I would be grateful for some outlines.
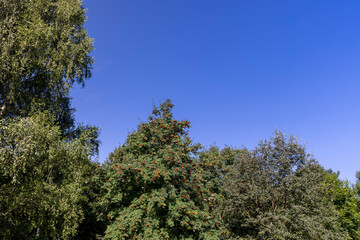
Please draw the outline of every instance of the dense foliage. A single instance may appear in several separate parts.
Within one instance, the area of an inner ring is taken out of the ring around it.
[[[126,142],[112,152],[106,162],[101,165],[90,160],[97,152],[99,144],[97,127],[75,124],[69,91],[75,82],[84,85],[85,80],[90,77],[93,60],[89,54],[93,47],[92,42],[83,27],[86,11],[81,0],[0,0],[0,239],[221,239],[305,239],[360,239],[360,182],[353,185],[340,179],[339,174],[324,170],[294,137],[287,137],[277,130],[270,140],[263,141],[253,150],[227,147],[223,149],[214,146],[204,150],[200,144],[193,144],[189,134],[190,122],[176,120],[172,114],[173,105],[169,99],[153,110],[152,115],[127,137]]]
[[[84,29],[85,11],[81,0],[0,0],[0,172],[0,239],[66,239],[83,232],[87,225],[81,220],[92,211],[89,202],[92,194],[83,183],[84,172],[94,164],[90,162],[90,156],[97,153],[99,142],[97,138],[99,133],[96,127],[80,125],[76,127],[70,100],[69,91],[74,82],[84,85],[84,80],[90,77],[93,60],[89,53],[93,48],[91,40]]]
[[[339,214],[339,221],[342,227],[344,227],[348,232],[352,240],[353,239],[360,239],[360,199],[359,195],[360,191],[360,187],[359,183],[358,183],[352,187],[348,181],[344,181],[338,178],[339,173],[334,173],[331,171],[327,174],[325,183],[327,187],[327,190]]]
[[[76,233],[77,227],[83,218],[82,208],[77,207],[81,200],[84,166],[88,165],[91,148],[89,144],[89,134],[85,131],[80,138],[69,142],[62,138],[60,128],[54,124],[54,118],[45,113],[41,113],[30,117],[13,119],[0,123],[0,211],[1,215],[0,226],[0,239],[67,239]]]
[[[93,61],[89,54],[93,47],[92,42],[83,28],[86,13],[81,0],[56,0],[52,1],[46,0],[0,0],[0,118],[5,118],[17,116],[27,116],[33,106],[39,106],[43,109],[49,109],[56,117],[56,121],[60,123],[63,129],[67,129],[73,125],[74,121],[70,104],[69,90],[74,82],[84,84],[84,80],[92,75],[90,71]]]
[[[173,106],[168,99],[159,108],[155,108],[148,122],[140,124],[137,130],[129,135],[126,143],[110,154],[109,159],[103,167],[98,170],[104,173],[104,182],[102,187],[104,193],[99,203],[109,219],[105,239],[224,239],[229,233],[225,228],[221,219],[214,207],[219,200],[206,186],[206,180],[203,169],[194,156],[199,149],[199,145],[193,145],[186,130],[189,126],[189,121],[179,121],[174,119],[170,110]]]
[[[225,188],[229,193],[225,206],[225,215],[229,224],[237,236],[249,239],[348,239],[347,233],[341,227],[338,221],[335,206],[328,200],[329,196],[323,184],[326,177],[326,172],[306,152],[304,147],[293,137],[287,138],[280,132],[276,131],[275,136],[268,141],[261,141],[258,146],[252,152],[246,149],[234,150],[233,156],[235,160],[225,183]]]

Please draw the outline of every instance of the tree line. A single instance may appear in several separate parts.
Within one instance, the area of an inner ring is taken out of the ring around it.
[[[254,149],[227,147],[221,149],[215,146],[205,148],[201,144],[193,142],[189,132],[191,125],[189,121],[175,119],[172,114],[173,104],[169,99],[154,107],[147,121],[139,123],[138,128],[129,134],[125,142],[114,150],[102,165],[90,159],[98,153],[99,139],[98,127],[75,123],[69,91],[75,83],[83,85],[90,77],[94,61],[90,54],[94,44],[83,27],[86,17],[86,10],[81,0],[0,0],[0,220],[0,239],[7,239],[280,239],[360,239],[360,173],[356,183],[352,184],[339,178],[339,173],[324,169],[306,150],[305,146],[295,137],[276,130],[268,140],[260,141]]]

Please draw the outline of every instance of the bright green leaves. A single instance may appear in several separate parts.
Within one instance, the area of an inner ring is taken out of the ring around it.
[[[89,139],[88,132],[84,132],[79,138],[70,141],[62,138],[59,127],[54,124],[54,119],[46,113],[40,113],[30,117],[4,121],[0,125],[0,189],[2,193],[0,197],[2,218],[1,223],[1,237],[5,239],[11,239],[50,238],[55,239],[62,238],[67,239],[76,233],[77,228],[83,217],[82,209],[78,205],[81,199],[83,176],[83,168],[88,165],[91,147],[83,143],[85,139]]]
[[[88,36],[83,27],[85,20],[85,11],[81,0],[58,0],[54,1],[42,0],[33,1],[29,0],[0,0],[0,50],[0,105],[0,118],[5,118],[17,116],[27,116],[34,105],[50,110],[56,117],[56,121],[60,123],[62,129],[67,129],[73,126],[73,110],[70,106],[69,90],[74,82],[84,84],[85,79],[90,77],[93,60],[88,54],[93,48],[92,40]]]
[[[188,121],[180,121],[173,119],[171,112],[173,106],[168,99],[158,108],[154,108],[153,115],[149,117],[149,121],[139,125],[137,130],[130,134],[125,144],[110,154],[109,159],[105,166],[97,169],[98,173],[104,175],[102,188],[103,195],[99,202],[109,223],[104,239],[182,239],[209,239],[205,237],[211,230],[213,236],[219,239],[227,236],[227,232],[217,214],[212,208],[216,200],[214,196],[205,186],[206,176],[194,155],[201,146],[192,144],[187,131],[190,126]]]
[[[326,176],[325,186],[327,191],[329,195],[328,199],[334,203],[338,211],[340,224],[347,230],[352,240],[353,239],[360,239],[360,200],[358,190],[359,186],[358,183],[352,187],[348,181],[344,181],[339,179],[339,173],[333,173],[331,170]]]
[[[93,59],[89,54],[93,47],[92,41],[83,27],[85,20],[85,10],[81,0],[0,0],[0,147],[0,239],[66,239],[74,235],[83,218],[82,207],[88,207],[85,215],[93,219],[94,214],[89,206],[90,198],[94,198],[92,190],[83,179],[83,169],[90,166],[89,155],[96,154],[99,141],[97,140],[98,130],[90,126],[80,126],[76,128],[70,101],[69,90],[75,82],[84,85],[85,79],[90,78]],[[35,113],[38,111],[46,111],[46,113]]]

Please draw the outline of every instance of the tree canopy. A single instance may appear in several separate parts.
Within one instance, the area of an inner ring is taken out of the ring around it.
[[[18,118],[0,122],[0,211],[1,215],[0,226],[0,238],[5,239],[69,239],[72,235],[76,234],[77,228],[83,217],[83,211],[78,205],[81,199],[83,178],[84,171],[90,160],[91,150],[89,133],[85,132],[76,140],[69,141],[63,138],[59,127],[52,116],[46,112],[23,118]]]
[[[171,111],[173,104],[167,99],[159,108],[155,107],[148,121],[139,125],[137,130],[128,136],[126,143],[110,154],[109,159],[103,167],[98,168],[99,176],[104,176],[104,182],[102,186],[104,195],[99,199],[99,204],[108,218],[108,225],[104,239],[223,239],[229,234],[213,207],[218,200],[206,186],[203,169],[194,157],[200,146],[192,143],[186,130],[191,124],[187,121],[179,121],[173,118]]]
[[[56,120],[65,129],[72,126],[74,121],[70,104],[69,90],[75,82],[84,84],[86,79],[90,77],[93,60],[89,53],[93,48],[92,42],[83,26],[85,19],[85,10],[81,0],[56,0],[52,1],[46,0],[0,0],[0,7],[0,118],[5,118],[17,116],[27,116],[34,105],[40,106],[44,109],[48,109],[56,116]]]
[[[248,239],[348,239],[348,235],[338,222],[336,209],[329,199],[330,195],[326,191],[324,184],[326,173],[310,155],[306,153],[305,147],[300,144],[295,137],[286,138],[283,133],[276,131],[274,137],[267,141],[261,141],[258,146],[253,150],[242,149],[233,151],[234,164],[231,168],[225,183],[225,188],[229,193],[225,205],[225,215],[231,228],[237,236]]]
[[[99,128],[81,124],[76,126],[69,91],[76,83],[84,86],[91,73],[94,61],[90,54],[94,44],[84,28],[86,10],[81,0],[0,0],[0,239],[197,239],[201,240],[222,239],[266,239],[281,240],[334,239],[360,239],[360,183],[352,184],[339,178],[339,174],[323,168],[296,138],[277,131],[270,140],[261,141],[255,149],[225,147],[221,149],[215,145],[205,150],[200,144],[194,144],[189,135],[190,121],[175,119],[172,112],[173,104],[168,99],[154,108],[147,121],[139,124],[136,130],[130,133],[125,142],[113,151],[102,165],[90,160],[98,151]]]
[[[359,195],[360,191],[360,186],[358,182],[353,186],[347,181],[339,179],[339,172],[336,173],[329,170],[326,179],[325,183],[327,191],[331,200],[335,206],[338,211],[339,221],[342,227],[346,229],[352,239],[360,239],[360,199]]]
[[[76,234],[83,217],[84,208],[79,205],[87,201],[84,200],[83,176],[85,169],[91,166],[90,155],[96,154],[99,143],[97,138],[99,133],[97,128],[86,125],[75,126],[69,91],[75,82],[84,86],[85,80],[90,77],[93,59],[89,54],[93,47],[92,41],[83,27],[86,11],[81,0],[0,0],[0,192],[0,239],[67,239]]]

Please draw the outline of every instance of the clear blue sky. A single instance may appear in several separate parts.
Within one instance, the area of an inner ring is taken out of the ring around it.
[[[72,91],[73,106],[77,108],[76,121],[97,125],[102,129],[99,161],[103,162],[111,151],[125,141],[127,134],[135,129],[139,121],[146,121],[154,100],[156,104],[169,97],[175,105],[174,113],[176,118],[189,120],[192,124],[191,137],[206,146],[215,144],[221,147],[225,145],[253,148],[260,139],[267,139],[272,135],[275,128],[296,135],[306,143],[307,148],[324,167],[341,171],[341,177],[355,182],[355,171],[360,169],[360,1],[268,0],[215,0],[84,0],[88,10],[86,27],[94,42],[96,50],[92,53],[96,60],[92,77],[84,89],[77,87]]]

